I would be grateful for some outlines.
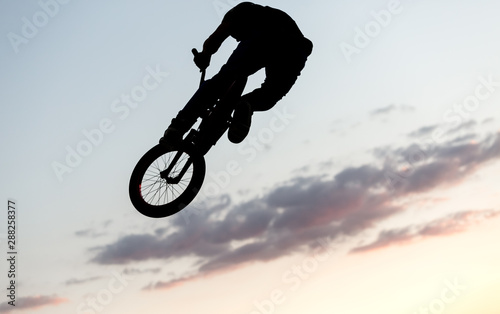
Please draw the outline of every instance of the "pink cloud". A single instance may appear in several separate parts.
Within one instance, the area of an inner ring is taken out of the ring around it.
[[[62,303],[68,302],[68,299],[59,297],[55,295],[50,296],[35,296],[21,297],[17,299],[14,307],[6,302],[0,304],[0,311],[3,313],[7,313],[20,310],[33,309],[37,309],[42,307],[51,306],[56,306]]]
[[[229,195],[222,195],[201,213],[189,214],[190,207],[169,219],[173,233],[157,232],[125,235],[112,243],[93,249],[94,255],[92,262],[99,264],[127,264],[150,260],[168,261],[189,257],[197,260],[194,275],[150,284],[147,289],[161,289],[175,286],[208,274],[255,262],[267,262],[295,252],[307,252],[312,242],[320,238],[329,239],[333,241],[347,237],[359,237],[364,231],[376,227],[380,222],[406,210],[408,205],[403,202],[410,196],[418,196],[437,189],[458,184],[482,167],[500,158],[500,134],[496,133],[474,143],[451,141],[424,151],[422,157],[394,182],[387,175],[392,169],[386,164],[380,167],[380,160],[357,167],[347,167],[332,177],[322,175],[298,176],[271,189],[264,195],[240,204],[232,204]],[[444,217],[423,225],[383,231],[375,242],[355,250],[362,251],[415,241],[416,239],[434,236],[443,236],[467,230],[478,213],[470,211]],[[382,157],[389,155],[409,156],[417,150],[414,144],[410,146],[392,150],[385,148]],[[246,241],[244,245],[234,248],[233,241]],[[483,214],[486,220],[496,215],[487,215]],[[214,219],[221,216],[225,219]]]
[[[451,214],[424,224],[402,228],[398,228],[381,231],[377,239],[369,244],[358,247],[352,250],[352,253],[356,253],[370,251],[396,245],[404,245],[428,238],[439,236],[446,236],[463,232],[476,225],[488,219],[494,218],[500,215],[500,211],[490,210],[470,210]]]

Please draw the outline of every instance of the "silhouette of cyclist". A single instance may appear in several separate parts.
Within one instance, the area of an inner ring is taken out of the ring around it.
[[[211,57],[219,48],[226,38],[230,36],[240,42],[225,65],[220,69],[219,73],[204,82],[182,110],[176,116],[160,141],[164,143],[175,143],[181,141],[184,134],[190,129],[207,106],[214,103],[229,86],[237,79],[250,76],[259,70],[265,68],[266,77],[261,87],[241,97],[234,110],[232,122],[228,131],[228,139],[234,143],[240,143],[248,134],[251,122],[251,118],[254,111],[265,111],[271,108],[288,93],[305,65],[307,58],[311,53],[313,45],[309,39],[305,38],[292,18],[281,10],[248,2],[244,2],[237,5],[226,13],[220,25],[204,43],[202,52],[195,53],[194,62],[202,70],[206,69],[210,63]]]

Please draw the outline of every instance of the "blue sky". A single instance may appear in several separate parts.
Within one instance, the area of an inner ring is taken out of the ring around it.
[[[198,87],[199,72],[192,61],[191,48],[199,48],[236,1],[98,1],[0,1],[0,29],[5,39],[0,42],[0,87],[2,96],[0,138],[2,145],[0,193],[2,200],[15,199],[18,205],[19,307],[11,313],[92,313],[88,300],[99,297],[103,313],[164,313],[166,307],[190,313],[258,313],[275,292],[274,313],[366,313],[368,308],[381,313],[413,313],[421,307],[439,304],[440,291],[452,280],[466,282],[468,290],[446,305],[448,313],[493,313],[500,305],[492,296],[500,281],[495,265],[500,259],[490,238],[498,236],[498,181],[500,149],[498,105],[500,98],[500,25],[496,16],[500,5],[494,0],[422,1],[259,1],[289,13],[315,48],[294,88],[272,111],[255,114],[249,139],[237,146],[223,138],[206,157],[207,175],[203,189],[190,207],[174,217],[156,220],[141,216],[131,205],[127,193],[129,175],[140,156],[155,144],[170,121]],[[212,60],[207,76],[215,74],[238,43],[229,38]],[[265,76],[260,72],[250,79],[248,90],[259,86]],[[5,251],[6,216],[0,219],[1,248]],[[221,305],[214,290],[234,295]],[[312,271],[302,278],[294,270],[296,264]],[[228,166],[237,164],[238,174],[226,176]],[[346,44],[355,49],[355,54],[345,55]],[[1,299],[0,310],[10,309]]]

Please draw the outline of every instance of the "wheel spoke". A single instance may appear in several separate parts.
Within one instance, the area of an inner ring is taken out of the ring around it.
[[[155,159],[145,171],[141,184],[141,194],[143,199],[149,204],[159,206],[167,204],[178,198],[182,194],[185,192],[191,181],[193,176],[193,165],[190,165],[178,184],[170,184],[160,177],[160,173],[169,167],[178,151],[172,151],[164,154]],[[173,165],[172,169],[168,176],[174,178],[179,175],[189,161],[190,156],[183,152],[175,165]]]

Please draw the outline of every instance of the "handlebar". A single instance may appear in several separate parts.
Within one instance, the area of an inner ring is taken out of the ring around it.
[[[200,82],[200,86],[202,85],[205,80],[206,69],[200,69],[201,75]],[[199,54],[199,53],[196,48],[193,48],[191,51],[194,57],[196,58]]]

